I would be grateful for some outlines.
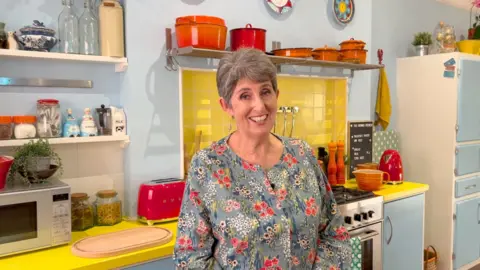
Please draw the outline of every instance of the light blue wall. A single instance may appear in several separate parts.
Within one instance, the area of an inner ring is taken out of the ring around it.
[[[373,51],[381,47],[384,51],[384,61],[390,86],[392,103],[393,107],[392,122],[389,128],[394,129],[396,124],[396,59],[400,57],[412,56],[413,50],[412,42],[414,33],[422,31],[433,32],[437,24],[441,21],[454,26],[456,30],[458,40],[463,33],[465,37],[469,26],[469,11],[459,9],[439,3],[435,0],[375,0],[373,6],[372,39]],[[372,85],[376,87],[377,83],[378,77],[374,73],[372,81]],[[372,95],[373,105],[376,97],[376,88],[373,88]]]

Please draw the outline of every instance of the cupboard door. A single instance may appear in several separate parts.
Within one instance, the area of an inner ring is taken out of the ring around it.
[[[480,198],[473,198],[465,200],[456,203],[456,214],[454,234],[454,247],[455,259],[453,263],[454,269],[458,269],[463,266],[472,262],[480,258]]]
[[[170,257],[167,258],[153,261],[152,261],[142,264],[137,265],[130,267],[124,268],[124,270],[173,270],[175,269],[175,265],[173,259]]]
[[[457,146],[456,151],[457,151],[455,165],[455,171],[456,169],[455,175],[460,176],[473,173],[480,172],[480,144],[471,144],[465,145]]]
[[[461,73],[459,77],[459,84],[457,104],[457,123],[458,127],[457,138],[457,142],[480,140],[480,93],[478,85],[478,72],[480,69],[480,61],[462,60],[460,62]]]
[[[383,269],[390,270],[423,270],[423,237],[424,201],[425,196],[423,194],[387,203],[384,206],[383,259]]]

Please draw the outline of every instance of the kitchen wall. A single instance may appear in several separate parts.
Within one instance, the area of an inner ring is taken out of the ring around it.
[[[389,129],[394,129],[396,125],[396,59],[413,55],[413,46],[411,45],[414,33],[422,31],[433,32],[437,24],[441,21],[454,26],[456,31],[457,39],[462,35],[467,36],[470,15],[468,11],[450,6],[439,2],[435,0],[404,0],[400,1],[390,0],[374,0],[372,23],[372,50],[376,51],[378,48],[382,48],[384,52],[384,62],[390,86],[393,111]],[[377,74],[372,73],[372,104],[375,104],[376,92],[376,87],[378,80]]]
[[[224,17],[229,28],[243,27],[247,23],[267,29],[268,49],[272,40],[281,41],[283,47],[307,46],[316,47],[327,45],[334,46],[351,37],[365,41],[369,50],[369,62],[376,62],[376,48],[383,48],[391,86],[395,84],[394,73],[395,57],[404,55],[414,31],[421,30],[432,31],[437,20],[443,19],[448,22],[455,17],[458,25],[466,19],[463,12],[458,12],[429,0],[418,1],[370,0],[357,1],[354,21],[346,27],[337,26],[330,15],[331,0],[308,1],[298,0],[293,12],[280,17],[270,12],[263,1],[255,0],[232,1],[218,0],[182,0],[178,1],[138,0],[126,0],[126,48],[129,61],[129,70],[124,74],[114,74],[111,67],[94,64],[63,64],[40,61],[14,61],[2,59],[0,63],[0,74],[4,76],[45,77],[87,79],[94,79],[94,89],[0,88],[0,114],[33,113],[36,99],[44,97],[58,98],[67,107],[73,107],[78,114],[86,106],[97,106],[103,102],[124,105],[128,115],[128,131],[131,137],[131,144],[125,154],[125,182],[127,211],[130,215],[135,216],[137,191],[140,183],[151,179],[180,176],[182,162],[180,158],[181,146],[180,124],[179,79],[178,73],[165,70],[165,27],[174,27],[175,17],[190,14],[203,14]],[[56,27],[56,21],[61,9],[60,0],[3,0],[0,12],[0,21],[6,21],[8,30],[20,28],[35,19],[45,22],[47,26]],[[348,116],[349,120],[370,119],[373,112],[371,88],[375,88],[377,71],[356,72],[350,90]],[[202,59],[179,58],[180,64],[188,67],[212,68],[216,62]],[[95,157],[96,149],[91,149],[90,156]],[[318,73],[319,69],[306,70]],[[80,7],[82,0],[75,3]],[[430,12],[436,15],[426,15]]]

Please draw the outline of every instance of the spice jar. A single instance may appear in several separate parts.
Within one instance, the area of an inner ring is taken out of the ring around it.
[[[14,132],[15,138],[20,139],[35,138],[36,136],[36,129],[35,127],[36,117],[31,115],[28,115],[24,116],[15,116],[13,117],[13,121],[15,125]]]
[[[88,195],[85,193],[73,193],[71,196],[71,210],[72,216],[71,214],[72,224],[72,231],[83,231],[88,229],[94,226],[94,217],[93,206],[89,203],[88,199]]]
[[[122,221],[122,206],[121,201],[118,199],[116,190],[103,190],[96,193],[97,198],[94,203],[96,216],[95,214],[95,225],[104,226],[109,226],[114,225]]]
[[[6,140],[11,139],[13,131],[12,124],[12,117],[10,116],[0,116],[0,140]]]
[[[61,123],[62,123],[60,111],[59,101],[54,99],[42,99],[37,101],[37,125],[38,133],[39,137],[45,138],[56,137],[60,137],[61,133]]]

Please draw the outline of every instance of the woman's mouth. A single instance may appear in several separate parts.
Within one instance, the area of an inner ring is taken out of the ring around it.
[[[268,114],[266,114],[264,115],[252,117],[249,117],[249,119],[257,123],[264,123],[268,117]]]

